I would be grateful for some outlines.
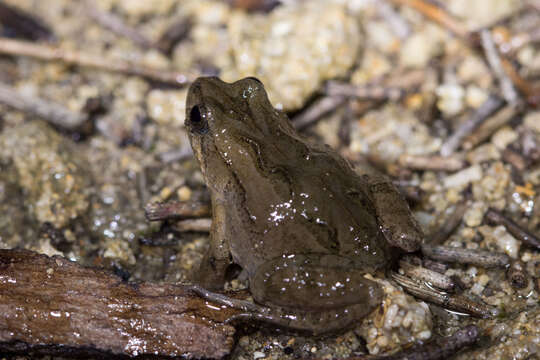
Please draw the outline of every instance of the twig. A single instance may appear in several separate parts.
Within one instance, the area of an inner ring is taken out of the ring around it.
[[[39,98],[21,94],[11,87],[0,83],[0,103],[4,104],[17,110],[37,116],[55,125],[68,130],[76,130],[81,128],[88,118],[86,114],[77,113],[70,110],[61,105]]]
[[[516,115],[520,111],[518,107],[511,105],[507,105],[483,123],[475,130],[467,136],[463,142],[462,148],[466,150],[469,150],[488,139],[494,132],[512,120]]]
[[[517,171],[522,172],[525,170],[527,165],[526,160],[522,155],[514,151],[509,148],[507,148],[503,151],[502,155],[502,159],[506,162],[512,165]]]
[[[100,11],[95,3],[86,1],[85,6],[86,12],[92,19],[105,28],[120,36],[127,38],[139,46],[146,49],[153,47],[153,42],[137,30],[124,23],[121,18],[111,13]]]
[[[483,303],[473,301],[462,295],[453,295],[442,292],[436,291],[418,283],[404,276],[393,273],[392,278],[408,292],[414,296],[426,301],[436,304],[444,308],[472,315],[473,316],[483,318],[489,318],[498,314],[498,310]]]
[[[513,261],[507,270],[506,275],[507,278],[512,287],[519,289],[526,288],[529,282],[529,276],[526,269],[524,264],[519,261]]]
[[[360,86],[334,81],[328,81],[326,85],[325,91],[328,96],[335,97],[342,96],[355,98],[365,100],[386,100],[395,101],[401,99],[405,94],[405,90],[398,88],[390,88],[379,85],[372,85]]]
[[[328,113],[334,110],[346,102],[346,97],[339,96],[335,97],[331,96],[325,96],[314,103],[298,115],[293,118],[292,121],[294,127],[299,130],[302,130],[312,125],[317,121],[323,116]]]
[[[416,155],[404,154],[399,157],[399,164],[404,167],[417,170],[447,171],[452,172],[460,170],[465,167],[466,163],[462,156],[448,156],[446,157],[434,155]]]
[[[386,1],[382,1],[377,4],[377,10],[381,17],[384,18],[385,22],[392,30],[395,35],[401,39],[407,39],[411,32],[411,27],[403,17]]]
[[[0,353],[24,354],[33,357],[40,355],[74,356],[91,354],[94,358],[143,356],[202,358],[221,358],[230,352],[233,342],[234,328],[225,324],[225,320],[238,313],[236,310],[209,306],[207,301],[193,294],[188,286],[160,285],[149,283],[128,283],[105,271],[83,267],[62,257],[49,257],[25,250],[0,250]]]
[[[440,152],[442,156],[449,156],[456,150],[459,148],[464,138],[468,135],[492,114],[496,111],[503,105],[503,101],[499,98],[493,95],[491,95],[476,111],[471,117],[461,124],[455,131],[444,143],[441,147]]]
[[[506,230],[517,239],[530,246],[540,249],[540,239],[528,231],[524,229],[509,218],[505,216],[501,213],[493,209],[488,209],[485,215],[485,219],[488,223],[496,225],[501,225],[505,226]]]
[[[49,41],[54,40],[55,36],[49,27],[41,20],[32,15],[27,13],[22,10],[7,5],[3,2],[0,2],[0,23],[6,28],[13,30],[16,35],[27,39],[36,41],[41,40]]]
[[[452,335],[448,337],[440,337],[425,344],[413,346],[413,347],[388,356],[376,357],[375,360],[442,360],[450,358],[460,350],[475,343],[478,340],[480,332],[477,326],[473,325],[469,325],[466,327],[457,331]]]
[[[181,41],[187,37],[193,25],[190,19],[186,17],[183,17],[173,23],[167,28],[156,42],[155,46],[165,53],[170,54],[177,43]]]
[[[395,4],[406,5],[415,9],[427,17],[436,22],[442,26],[448,29],[455,34],[462,38],[468,38],[469,34],[466,26],[455,18],[439,7],[421,0],[392,0]]]
[[[460,248],[443,246],[434,246],[426,244],[422,244],[421,250],[424,255],[432,259],[445,262],[450,262],[464,264],[471,264],[484,267],[506,267],[510,262],[508,255],[484,250],[477,250]]]
[[[187,201],[185,202],[150,203],[145,206],[145,214],[148,221],[155,221],[171,219],[179,219],[194,218],[208,216],[212,213],[209,204],[196,201]]]
[[[433,245],[439,245],[443,243],[447,240],[457,227],[461,224],[462,220],[464,214],[467,209],[467,201],[462,201],[456,205],[452,213],[446,220],[442,226],[435,231],[432,235],[428,237],[427,243]]]
[[[409,277],[427,282],[438,288],[448,291],[453,291],[455,287],[455,284],[452,279],[447,276],[420,266],[416,266],[402,260],[399,264],[405,275]]]
[[[191,219],[183,220],[171,225],[174,229],[180,232],[210,232],[212,221],[212,219],[208,218],[200,218],[196,219]]]
[[[181,161],[191,157],[193,154],[192,148],[188,145],[180,148],[167,151],[157,154],[158,161],[165,163],[169,163]]]
[[[35,58],[46,61],[60,61],[67,64],[100,69],[106,71],[138,76],[167,84],[176,85],[184,85],[192,81],[194,77],[190,74],[185,74],[166,70],[147,67],[139,64],[118,59],[108,59],[101,56],[87,54],[80,52],[67,49],[36,44],[30,42],[13,40],[5,38],[0,38],[0,54],[5,54],[17,56],[26,56]]]
[[[487,61],[496,77],[498,78],[502,93],[504,98],[508,104],[515,105],[518,101],[519,97],[514,87],[512,82],[508,77],[501,64],[501,60],[490,32],[487,30],[482,30],[480,33],[481,43],[485,53]]]

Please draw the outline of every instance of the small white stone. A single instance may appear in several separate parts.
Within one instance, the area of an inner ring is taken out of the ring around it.
[[[436,90],[436,94],[438,97],[437,106],[441,112],[448,116],[453,116],[459,113],[463,110],[464,106],[464,98],[465,92],[462,86],[456,84],[446,83],[439,86]]]
[[[253,354],[253,359],[255,360],[263,358],[266,356],[265,353],[259,351],[255,351]]]
[[[480,106],[487,100],[488,97],[487,92],[477,86],[473,85],[469,85],[466,89],[466,101],[469,106],[473,108],[477,108]]]
[[[498,149],[503,150],[511,143],[518,139],[518,135],[516,131],[514,131],[510,126],[505,126],[499,130],[494,134],[492,138],[492,142]]]
[[[529,112],[525,117],[523,122],[525,126],[535,131],[535,132],[540,133],[540,111],[535,111],[537,112]]]
[[[496,240],[496,243],[499,247],[502,250],[512,258],[517,259],[519,253],[520,243],[510,234],[506,231],[505,227],[501,225],[496,227],[493,233]]]
[[[475,202],[468,208],[463,217],[465,224],[470,227],[474,227],[479,226],[482,222],[485,213],[487,209],[487,205],[483,201]]]
[[[482,169],[480,165],[473,165],[454,174],[447,177],[443,180],[443,184],[445,188],[448,188],[462,186],[469,184],[470,182],[477,181],[482,179],[483,173]]]

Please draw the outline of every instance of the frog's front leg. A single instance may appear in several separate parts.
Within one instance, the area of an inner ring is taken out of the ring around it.
[[[229,245],[227,239],[227,233],[226,209],[224,203],[213,197],[212,198],[212,210],[213,218],[211,227],[209,247],[198,269],[193,275],[193,280],[205,288],[215,290],[222,289],[225,282],[225,276],[227,268],[232,263],[230,255]]]
[[[375,175],[367,178],[374,201],[377,219],[382,232],[387,240],[391,245],[402,249],[407,252],[413,252],[418,250],[423,239],[423,233],[417,221],[413,216],[407,203],[394,185],[385,177]]]
[[[229,298],[223,295],[213,293],[199,287],[194,287],[195,292],[207,299],[243,310],[242,314],[236,316],[230,320],[254,319],[275,324],[284,327],[318,333],[340,331],[359,323],[366,316],[382,303],[383,291],[377,283],[365,277],[365,273],[354,260],[339,255],[317,254],[287,255],[273,259],[261,265],[250,279],[250,289],[256,303]]]

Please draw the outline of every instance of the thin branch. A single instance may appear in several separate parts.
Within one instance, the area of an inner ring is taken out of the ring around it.
[[[480,33],[481,43],[484,50],[487,61],[494,74],[498,78],[503,96],[507,103],[513,105],[517,103],[519,99],[519,96],[516,91],[511,80],[507,75],[502,66],[501,60],[491,34],[488,30],[482,30]]]
[[[434,233],[429,236],[426,242],[431,245],[439,245],[445,242],[455,230],[461,223],[464,214],[467,209],[467,201],[465,200],[456,205],[452,213],[445,221],[441,227],[437,229]]]
[[[422,155],[403,154],[399,158],[399,164],[404,167],[417,170],[424,170],[441,171],[454,172],[462,169],[465,167],[466,163],[462,156],[456,155],[452,156]]]
[[[296,129],[301,130],[313,125],[323,116],[339,107],[346,102],[346,98],[342,96],[325,96],[314,103],[306,109],[301,113],[293,118],[292,121],[293,124]]]
[[[540,249],[540,239],[536,236],[520,226],[513,221],[509,218],[505,216],[501,213],[496,210],[489,208],[485,215],[485,220],[490,224],[499,225],[503,225],[509,233],[515,237],[518,240],[524,243],[537,249]]]
[[[450,155],[461,146],[463,140],[468,135],[503,105],[503,101],[499,98],[492,95],[479,107],[473,115],[461,124],[459,126],[454,132],[444,143],[441,147],[440,152],[442,156],[448,156]]]
[[[452,32],[462,38],[467,38],[470,36],[466,26],[444,10],[437,6],[421,0],[391,0],[396,4],[408,6],[415,9],[424,15]]]
[[[82,125],[86,122],[88,118],[87,114],[77,113],[70,110],[59,104],[50,101],[35,97],[21,94],[15,89],[7,85],[0,83],[0,103],[4,104],[17,110],[37,116],[55,125],[68,130],[75,130],[80,129]]]
[[[407,277],[393,273],[392,278],[409,293],[418,298],[435,304],[447,309],[452,310],[482,318],[489,318],[499,313],[498,310],[483,303],[473,301],[465,296],[456,294],[448,294],[444,292],[436,291],[424,285],[418,283]]]
[[[469,150],[488,139],[493,133],[503,126],[511,121],[519,112],[519,107],[511,105],[506,105],[506,106],[482,123],[471,133],[467,135],[463,142],[462,149]]]
[[[148,221],[155,221],[173,219],[181,219],[194,218],[208,216],[211,214],[210,204],[196,201],[178,202],[171,202],[173,201],[165,203],[150,203],[145,206],[145,214]]]
[[[121,18],[111,13],[100,11],[95,3],[87,1],[85,4],[86,13],[96,22],[105,28],[118,35],[129,39],[134,43],[143,48],[147,49],[153,47],[153,42],[136,29],[125,24]]]
[[[423,244],[421,248],[423,254],[428,257],[439,261],[466,264],[471,264],[484,267],[505,267],[510,263],[510,259],[508,255],[500,253],[496,253],[485,250],[477,250],[443,246],[434,246],[426,244]]]
[[[46,61],[59,61],[67,64],[93,68],[111,72],[137,76],[160,82],[177,86],[180,85],[185,85],[193,80],[194,76],[190,74],[185,74],[167,70],[148,67],[137,63],[125,61],[118,59],[108,59],[102,56],[88,54],[72,50],[20,41],[4,38],[0,38],[0,54],[6,54],[16,56],[26,56]]]

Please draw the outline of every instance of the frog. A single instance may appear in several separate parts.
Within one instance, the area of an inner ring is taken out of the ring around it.
[[[272,105],[262,83],[252,76],[232,83],[225,82],[216,77],[200,77],[191,84],[187,95],[185,125],[193,151],[210,194],[212,217],[209,247],[193,277],[193,291],[206,299],[242,310],[229,321],[254,319],[289,329],[319,334],[335,332],[352,327],[381,305],[385,294],[375,278],[386,276],[400,255],[417,251],[424,236],[406,201],[388,178],[369,169],[355,168],[328,145],[310,141],[296,131],[287,114]],[[227,279],[227,273],[233,263],[241,267],[249,283],[249,291],[254,301],[232,298],[221,292]]]

